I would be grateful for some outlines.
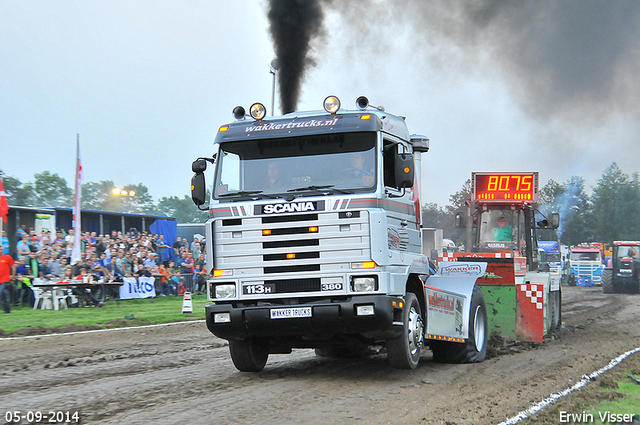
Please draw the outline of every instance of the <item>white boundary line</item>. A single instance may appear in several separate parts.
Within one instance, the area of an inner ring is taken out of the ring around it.
[[[48,337],[58,336],[73,335],[103,332],[116,331],[136,329],[140,329],[158,327],[175,325],[184,324],[201,323],[207,320],[201,319],[202,320],[189,321],[173,322],[169,323],[148,325],[138,326],[119,328],[111,328],[101,329],[82,331],[71,332],[65,333],[59,333],[14,337],[0,338],[0,341],[16,340],[25,339],[30,339]]]
[[[575,390],[585,386],[589,381],[603,373],[613,368],[623,360],[630,355],[640,351],[640,347],[637,347],[613,359],[608,365],[589,375],[583,375],[581,380],[571,387],[566,389],[562,392],[553,394],[548,398],[531,406],[526,410],[519,413],[515,416],[499,424],[500,425],[512,425],[517,423],[533,414],[534,414],[541,410],[545,407],[553,403],[560,398],[569,394]]]

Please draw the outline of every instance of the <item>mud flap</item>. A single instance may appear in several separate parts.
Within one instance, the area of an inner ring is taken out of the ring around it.
[[[437,274],[429,277],[425,283],[426,309],[425,315],[427,324],[425,332],[428,337],[468,338],[469,332],[469,313],[473,291],[477,279],[486,273],[487,264],[479,262],[441,262]]]
[[[535,283],[527,277],[526,283],[521,284],[517,284],[516,297],[516,339],[529,342],[542,342],[547,328],[546,324],[547,316],[546,312],[549,306],[548,293],[548,283],[541,282]]]

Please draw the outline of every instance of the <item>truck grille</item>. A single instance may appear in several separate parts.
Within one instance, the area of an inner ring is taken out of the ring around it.
[[[284,293],[307,292],[313,292],[320,291],[321,283],[321,278],[310,278],[308,279],[299,279],[279,280],[265,281],[265,283],[275,284],[275,293]]]
[[[321,294],[324,283],[334,284],[343,283],[342,288],[346,288],[345,275],[351,268],[351,263],[371,260],[368,214],[362,211],[346,216],[344,212],[329,211],[311,214],[280,214],[273,216],[246,216],[241,219],[215,220],[213,229],[215,269],[233,270],[233,275],[242,285],[275,285],[269,293],[304,293],[310,296]],[[242,298],[268,298],[268,293],[243,293],[241,289]]]

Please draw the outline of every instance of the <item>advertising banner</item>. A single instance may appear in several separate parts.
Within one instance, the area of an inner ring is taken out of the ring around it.
[[[56,233],[56,224],[55,215],[47,214],[35,214],[35,229],[36,235],[40,236],[43,231],[51,231],[51,237],[55,239]]]
[[[119,295],[121,300],[122,299],[151,298],[156,296],[155,285],[154,287],[155,278],[151,277],[142,277],[138,278],[132,277],[125,277],[123,280],[123,284],[120,288]]]

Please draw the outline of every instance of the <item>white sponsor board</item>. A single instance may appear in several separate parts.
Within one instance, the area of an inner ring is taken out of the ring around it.
[[[142,277],[138,278],[132,277],[125,277],[123,280],[123,284],[120,288],[119,295],[121,299],[125,299],[148,298],[156,296],[155,285],[154,287],[155,278],[151,277]]]

